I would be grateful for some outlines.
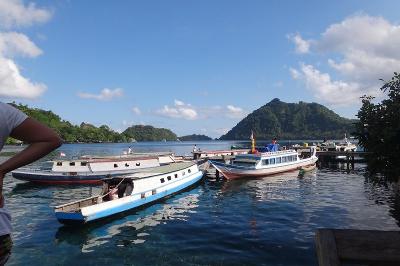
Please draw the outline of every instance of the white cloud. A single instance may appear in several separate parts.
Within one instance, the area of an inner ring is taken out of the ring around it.
[[[239,119],[243,118],[246,114],[246,111],[242,109],[244,108],[234,106],[230,104],[230,105],[223,106],[219,106],[203,107],[199,109],[200,116],[203,118],[207,118],[216,116],[216,115],[225,117],[226,118],[235,119]]]
[[[14,32],[0,32],[0,55],[7,57],[12,57],[20,55],[22,56],[33,57],[39,56],[43,52],[25,35],[20,33]]]
[[[0,32],[0,96],[12,98],[14,97],[19,98],[24,98],[33,99],[38,97],[47,89],[45,84],[32,82],[27,78],[23,77],[18,66],[10,57],[21,55],[22,56],[35,57],[41,54],[42,52],[26,35],[14,32]]]
[[[245,114],[243,109],[239,107],[236,107],[232,105],[227,105],[226,108],[226,116],[229,118],[243,118]]]
[[[296,53],[303,54],[308,53],[310,48],[310,41],[304,40],[299,33],[295,33],[297,34],[291,34],[287,36],[289,40],[291,40],[295,45],[295,49]]]
[[[132,110],[133,113],[137,115],[140,115],[141,113],[141,109],[140,111],[139,107],[133,107]]]
[[[217,128],[213,131],[216,133],[220,136],[225,134],[229,132],[228,131],[231,129],[229,128]]]
[[[12,58],[19,56],[33,58],[42,54],[42,50],[38,47],[24,34],[13,31],[7,32],[0,32],[0,96],[11,98],[21,98],[34,99],[40,96],[46,89],[46,85],[42,83],[34,82],[23,76],[18,65]],[[0,0],[0,28],[5,29],[9,29],[15,27],[26,26],[30,26],[36,23],[41,23],[45,22],[51,18],[51,14],[48,10],[37,8],[32,2],[25,6],[21,0]]]
[[[180,118],[188,120],[194,120],[198,119],[198,114],[196,110],[189,104],[185,104],[185,103],[179,100],[175,100],[174,102],[174,106],[172,107],[167,106],[169,105],[163,105],[165,106],[161,109],[157,110],[155,113],[162,116],[173,118]]]
[[[162,108],[154,112],[157,114],[163,116],[174,118],[182,118],[188,120],[207,119],[216,115],[221,116],[228,118],[235,119],[240,119],[244,117],[246,113],[242,108],[231,105],[228,105],[224,107],[220,106],[202,107],[195,107],[190,104],[187,104],[179,100],[175,100],[173,107],[166,105]]]
[[[12,60],[5,58],[0,56],[0,96],[12,98],[12,97],[33,99],[39,97],[46,89],[46,84],[32,82],[28,79],[22,76],[18,67]]]
[[[37,8],[35,4],[31,2],[25,6],[22,0],[0,0],[0,27],[7,28],[19,27],[24,26],[30,26],[37,23],[42,23],[46,22],[50,19],[52,15],[50,11],[42,8]]]
[[[290,68],[289,70],[291,75],[293,79],[299,79],[300,75],[299,71],[293,68]]]
[[[330,76],[330,75],[326,73],[322,73],[311,65],[301,64],[301,72],[298,77],[299,79],[303,79],[307,87],[312,91],[313,91],[316,98],[323,100],[330,104],[337,105],[348,105],[353,104],[359,100],[359,97],[363,95],[360,88],[357,83],[349,83],[341,80],[337,81],[333,81]]]
[[[308,87],[312,89],[317,97],[328,102],[338,104],[342,101],[331,100],[342,92],[342,95],[343,103],[352,104],[357,96],[368,94],[376,96],[380,94],[379,87],[383,84],[379,79],[389,80],[393,73],[400,71],[400,53],[397,51],[400,46],[400,25],[391,23],[382,17],[374,17],[364,14],[358,14],[353,16],[349,17],[338,23],[330,25],[321,35],[320,39],[309,41],[311,50],[322,53],[332,58],[327,59],[327,64],[340,80],[332,80],[332,74],[327,73],[323,74],[313,66],[309,65],[302,65],[301,70],[304,80]],[[295,69],[290,69],[291,76],[295,79],[299,79],[299,71]],[[346,99],[353,98],[353,102]],[[318,85],[318,81],[323,83]]]
[[[93,99],[103,101],[108,101],[113,99],[114,98],[122,97],[123,95],[123,90],[120,88],[113,89],[103,88],[99,94],[93,94],[89,93],[79,92],[78,95],[80,98],[91,99]]]

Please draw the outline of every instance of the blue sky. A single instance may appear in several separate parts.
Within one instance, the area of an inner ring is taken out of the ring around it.
[[[73,123],[87,122],[97,125],[106,124],[119,132],[133,124],[146,124],[169,128],[179,135],[195,133],[218,137],[235,125],[249,113],[275,98],[290,102],[304,101],[322,103],[344,117],[354,117],[360,105],[358,97],[366,93],[382,97],[378,91],[380,78],[388,78],[400,68],[400,57],[396,47],[400,46],[399,1],[113,1],[42,1],[0,0],[0,100],[14,101],[53,111]]]

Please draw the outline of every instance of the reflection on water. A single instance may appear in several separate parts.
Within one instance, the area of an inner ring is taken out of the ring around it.
[[[74,228],[62,227],[57,231],[56,238],[58,242],[67,241],[72,238],[70,234],[79,235],[81,240],[81,250],[83,253],[92,252],[96,247],[108,243],[113,237],[122,237],[119,235],[124,232],[128,232],[128,234],[123,235],[124,241],[124,245],[132,244],[141,244],[146,241],[145,237],[150,235],[150,231],[147,227],[154,227],[174,220],[187,221],[190,213],[196,213],[195,209],[198,205],[198,200],[201,190],[194,194],[186,193],[186,195],[167,203],[159,204],[155,207],[139,211],[135,214],[116,220],[110,224],[104,224],[100,226],[92,225],[93,226],[87,225],[88,229],[83,230]],[[78,244],[75,238],[75,245]],[[129,231],[125,230],[129,227]]]

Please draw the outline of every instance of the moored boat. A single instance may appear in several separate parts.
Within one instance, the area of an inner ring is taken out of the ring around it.
[[[132,154],[116,156],[106,156],[100,157],[84,156],[75,160],[57,160],[50,162],[51,166],[47,169],[38,169],[20,168],[12,172],[12,176],[20,180],[43,184],[100,184],[102,179],[109,175],[114,176],[124,174],[128,174],[169,164],[175,162],[175,157],[169,153],[159,154]]]
[[[347,138],[346,134],[345,133],[344,138],[340,143],[336,145],[336,150],[339,151],[348,151],[353,152],[357,150],[357,146],[349,141]]]
[[[73,202],[55,207],[55,215],[60,222],[66,224],[86,223],[139,207],[183,190],[194,184],[202,179],[203,172],[199,170],[197,164],[190,162],[182,162],[169,165],[153,168],[152,171],[138,173],[124,176],[103,179],[103,190],[100,195]]]
[[[298,154],[295,150],[287,150],[267,152],[247,154],[237,155],[235,159],[230,164],[222,163],[210,160],[210,162],[225,178],[230,179],[245,177],[260,177],[290,171],[299,170],[303,167],[308,167],[315,164],[317,160],[315,146],[310,146],[310,156],[306,158],[300,158]]]

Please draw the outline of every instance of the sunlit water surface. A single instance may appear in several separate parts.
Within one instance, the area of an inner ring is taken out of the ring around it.
[[[78,228],[64,227],[56,221],[52,206],[94,195],[100,191],[97,186],[40,186],[22,182],[7,176],[5,183],[6,203],[13,216],[13,231],[14,246],[13,253],[8,265],[139,265],[316,265],[314,235],[316,228],[341,228],[399,230],[400,218],[400,199],[397,185],[378,182],[365,178],[365,165],[357,164],[354,170],[346,171],[344,166],[336,165],[321,168],[300,178],[293,172],[263,178],[228,181],[209,176],[196,186],[147,207],[129,212],[101,222]],[[128,144],[68,144],[33,166],[38,168],[44,161],[56,158],[60,151],[66,153],[68,158],[88,154],[104,155],[117,154],[128,148]],[[183,142],[135,143],[133,149],[137,151],[171,151],[181,155],[190,153],[194,143]],[[200,149],[229,149],[233,142],[196,142]]]

